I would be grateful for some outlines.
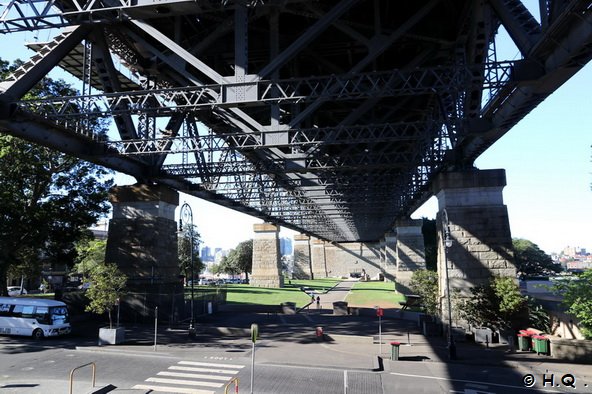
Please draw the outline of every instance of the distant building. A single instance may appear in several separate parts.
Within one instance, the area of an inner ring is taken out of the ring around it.
[[[213,262],[214,258],[213,253],[212,255],[212,250],[209,246],[205,246],[201,248],[200,257],[203,262]]]
[[[292,239],[284,237],[280,238],[280,255],[284,256],[285,255],[292,255],[293,253],[293,246]]]

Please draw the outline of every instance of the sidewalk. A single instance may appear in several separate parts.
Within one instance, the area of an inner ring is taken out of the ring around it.
[[[449,372],[467,366],[506,367],[515,379],[529,373],[538,375],[553,374],[560,376],[569,373],[592,384],[592,369],[590,365],[567,363],[531,352],[508,352],[507,346],[498,344],[484,345],[467,342],[456,342],[457,360],[450,360],[446,339],[442,337],[426,337],[420,331],[413,312],[402,313],[398,310],[385,310],[385,315],[381,320],[381,343],[379,339],[379,325],[374,310],[362,310],[359,315],[333,315],[332,302],[343,300],[354,282],[342,282],[326,294],[320,294],[322,309],[313,308],[294,315],[262,313],[252,313],[222,312],[198,319],[197,336],[194,340],[187,337],[187,327],[164,327],[158,330],[157,352],[154,351],[153,326],[130,327],[126,332],[126,344],[114,346],[81,346],[79,350],[105,352],[129,352],[188,357],[197,350],[201,352],[218,352],[222,349],[234,349],[249,358],[251,345],[250,328],[252,323],[258,323],[260,336],[257,342],[257,364],[286,365],[368,371],[389,374],[393,372],[431,365],[440,366]],[[398,360],[391,360],[391,341],[400,342]],[[322,328],[324,336],[318,337],[317,326]],[[390,392],[385,382],[384,392]]]

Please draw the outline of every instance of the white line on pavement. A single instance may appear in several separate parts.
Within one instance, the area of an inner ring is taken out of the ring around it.
[[[180,361],[179,364],[187,365],[204,366],[214,367],[229,368],[237,368],[239,369],[244,368],[244,365],[228,364],[213,363],[209,363],[190,361]]]
[[[149,390],[152,392],[162,392],[172,394],[170,393],[179,394],[215,394],[215,391],[208,390],[204,390],[185,388],[180,388],[169,386],[140,385],[136,385],[132,387],[132,389]]]
[[[174,384],[197,386],[212,387],[219,388],[225,385],[222,383],[218,383],[199,381],[192,381],[177,379],[155,378],[152,377],[145,380],[147,382],[161,383]]]
[[[459,382],[475,384],[484,384],[488,386],[493,386],[511,388],[528,390],[532,390],[534,388],[521,386],[507,385],[485,382],[475,381],[459,379],[452,379],[443,377],[425,376],[423,375],[407,374],[391,372],[390,374],[392,375],[408,377],[428,379],[452,381]],[[554,391],[543,389],[545,392],[560,393],[560,391]]]
[[[193,367],[175,366],[171,366],[167,369],[174,370],[176,370],[192,372],[207,372],[211,373],[228,374],[233,375],[239,373],[239,371],[237,370],[227,370],[221,369],[205,368]]]
[[[157,373],[157,375],[164,376],[178,377],[189,378],[203,379],[216,380],[227,381],[231,377],[227,376],[221,376],[201,374],[200,374],[173,372],[162,371]]]

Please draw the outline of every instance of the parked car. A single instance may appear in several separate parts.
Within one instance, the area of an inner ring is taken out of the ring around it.
[[[12,286],[7,288],[8,292],[8,296],[12,297],[21,295],[28,294],[27,290],[18,286]]]

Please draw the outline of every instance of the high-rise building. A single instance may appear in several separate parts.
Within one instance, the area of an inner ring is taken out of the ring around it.
[[[280,255],[284,256],[285,255],[293,255],[292,239],[284,237],[283,237],[281,238],[280,239]]]

